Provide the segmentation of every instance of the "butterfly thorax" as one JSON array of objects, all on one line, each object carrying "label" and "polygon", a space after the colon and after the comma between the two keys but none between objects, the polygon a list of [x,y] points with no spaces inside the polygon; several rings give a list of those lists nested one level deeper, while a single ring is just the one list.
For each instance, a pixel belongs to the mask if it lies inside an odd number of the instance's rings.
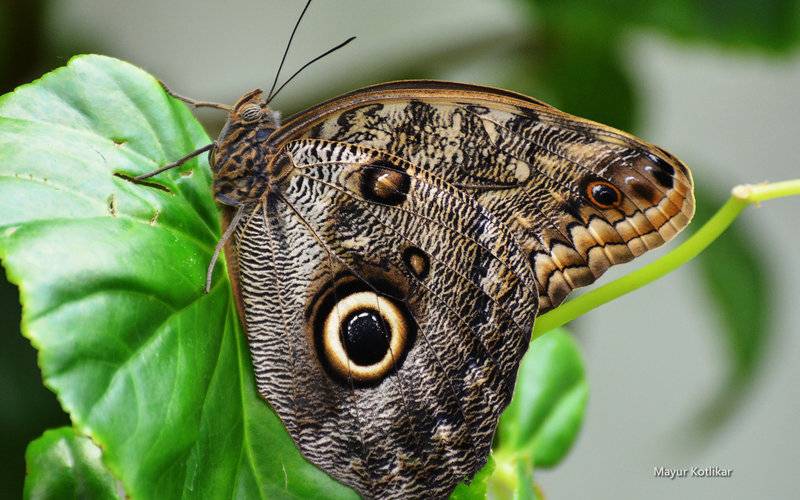
[{"label": "butterfly thorax", "polygon": [[269,138],[280,125],[280,115],[269,108],[263,98],[262,90],[254,90],[244,95],[233,108],[212,150],[210,158],[211,166],[214,173],[214,193],[217,200],[226,205],[237,206],[260,197],[271,187],[271,177],[267,169],[275,155],[275,150]]}]

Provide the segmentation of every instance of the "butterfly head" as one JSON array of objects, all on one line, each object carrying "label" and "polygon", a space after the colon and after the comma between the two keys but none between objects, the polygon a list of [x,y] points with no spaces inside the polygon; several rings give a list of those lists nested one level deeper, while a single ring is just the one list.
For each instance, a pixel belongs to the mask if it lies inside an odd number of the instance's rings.
[{"label": "butterfly head", "polygon": [[212,150],[210,158],[212,169],[214,173],[214,190],[217,200],[226,205],[238,205],[247,200],[259,197],[268,183],[266,168],[275,153],[270,141],[271,134],[281,125],[279,113],[269,108],[260,89],[256,89],[242,96],[234,106]]}]

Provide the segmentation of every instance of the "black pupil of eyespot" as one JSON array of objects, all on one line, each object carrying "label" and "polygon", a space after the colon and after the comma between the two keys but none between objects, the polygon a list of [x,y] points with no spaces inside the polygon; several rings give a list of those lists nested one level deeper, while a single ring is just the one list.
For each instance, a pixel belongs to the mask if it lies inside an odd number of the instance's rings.
[{"label": "black pupil of eyespot", "polygon": [[598,203],[602,205],[611,205],[615,204],[618,200],[617,195],[614,189],[604,184],[595,184],[592,188],[592,196],[594,200]]},{"label": "black pupil of eyespot", "polygon": [[368,310],[360,310],[352,313],[346,317],[342,325],[344,347],[350,360],[356,364],[363,366],[372,365],[382,360],[389,348],[389,340],[390,334],[388,326],[376,312]]}]

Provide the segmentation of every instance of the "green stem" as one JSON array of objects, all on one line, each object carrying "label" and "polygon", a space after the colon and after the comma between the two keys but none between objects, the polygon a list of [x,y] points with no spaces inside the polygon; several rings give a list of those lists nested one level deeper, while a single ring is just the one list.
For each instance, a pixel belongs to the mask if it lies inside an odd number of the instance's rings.
[{"label": "green stem", "polygon": [[493,451],[493,457],[495,464],[495,468],[489,481],[489,487],[495,498],[511,498],[518,489],[518,484],[516,470],[516,460],[512,452],[504,452],[503,450]]},{"label": "green stem", "polygon": [[591,310],[660,278],[676,269],[695,257],[721,235],[748,205],[786,196],[800,195],[800,179],[767,184],[737,186],[732,190],[730,198],[705,225],[683,243],[664,256],[616,280],[588,292],[559,306],[537,318],[533,331],[533,338],[573,320]]}]

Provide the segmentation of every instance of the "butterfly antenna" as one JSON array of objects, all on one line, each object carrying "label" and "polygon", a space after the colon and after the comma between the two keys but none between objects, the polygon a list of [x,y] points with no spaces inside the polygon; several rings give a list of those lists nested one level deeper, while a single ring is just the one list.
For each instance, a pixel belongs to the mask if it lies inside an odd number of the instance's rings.
[{"label": "butterfly antenna", "polygon": [[268,101],[271,96],[279,78],[280,74],[295,34],[306,12],[310,5],[312,0],[308,0],[305,6],[295,24],[290,36],[277,71],[272,85],[269,92],[268,97]]},{"label": "butterfly antenna", "polygon": [[280,91],[290,82],[305,69],[312,64],[317,61],[321,59],[352,42],[357,37],[353,36],[336,46],[330,49],[306,63],[291,76],[268,98],[266,102],[268,103],[277,96]]}]

